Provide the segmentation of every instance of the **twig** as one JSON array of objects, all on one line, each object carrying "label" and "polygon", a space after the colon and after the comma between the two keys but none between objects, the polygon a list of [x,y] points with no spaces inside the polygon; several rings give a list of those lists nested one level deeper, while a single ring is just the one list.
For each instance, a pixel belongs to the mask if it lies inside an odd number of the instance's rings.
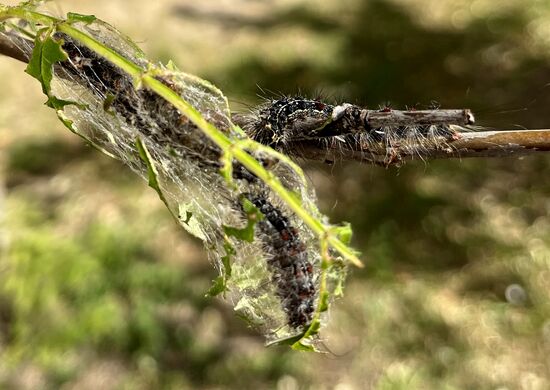
[{"label": "twig", "polygon": [[[518,157],[543,152],[550,152],[550,129],[541,129],[537,130],[502,130],[460,133],[460,138],[456,140],[447,142],[448,149],[431,149],[421,156],[422,159],[438,159],[484,157],[495,157],[500,158],[513,156]],[[321,145],[317,142],[299,142],[292,146],[300,157],[312,160],[332,162],[337,161],[351,161],[370,162],[389,166],[384,148],[366,150],[359,145],[341,145],[337,143]],[[418,155],[404,152],[400,155],[402,160],[409,160],[420,159]]]},{"label": "twig", "polygon": [[[405,150],[401,151],[399,160],[389,160],[386,151],[383,147],[366,149],[358,140],[356,144],[348,142],[342,143],[335,139],[330,142],[312,140],[292,142],[287,148],[294,154],[306,159],[329,162],[340,161],[355,161],[368,162],[383,165],[401,164],[403,160],[464,158],[477,157],[496,157],[523,156],[543,152],[550,152],[550,129],[538,130],[504,130],[473,132],[463,132],[458,139],[446,142],[447,148],[431,147],[424,147],[421,157],[416,153],[409,153]],[[404,111],[391,110],[387,111],[372,111],[369,115],[369,122],[374,127],[379,119],[381,125],[389,120],[396,124],[409,124],[414,123],[420,125],[428,123],[436,123],[438,120],[449,123],[448,115],[443,118],[438,118],[437,110],[431,111],[407,111],[408,115],[401,115]],[[22,39],[18,36],[0,31],[0,54],[16,59],[23,62],[28,62],[30,53],[22,49],[23,45],[17,45],[16,41]],[[441,110],[441,112],[454,113],[455,117],[469,119],[470,110]]]},{"label": "twig", "polygon": [[0,54],[13,58],[22,62],[27,63],[30,57],[30,53],[25,51],[19,46],[15,43],[22,38],[15,35],[7,33],[0,31]]}]

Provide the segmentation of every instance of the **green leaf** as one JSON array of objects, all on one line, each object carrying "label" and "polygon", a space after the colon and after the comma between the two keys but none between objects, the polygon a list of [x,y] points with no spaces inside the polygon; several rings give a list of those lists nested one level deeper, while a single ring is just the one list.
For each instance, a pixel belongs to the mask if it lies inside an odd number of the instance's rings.
[{"label": "green leaf", "polygon": [[164,202],[164,196],[161,190],[158,180],[158,173],[154,164],[151,155],[139,136],[136,140],[136,146],[138,150],[139,154],[141,158],[145,163],[147,167],[148,173],[148,184],[151,188],[155,189]]},{"label": "green leaf", "polygon": [[248,222],[246,227],[241,229],[224,225],[223,226],[224,232],[227,236],[231,236],[243,241],[250,242],[254,241],[253,240],[253,229],[251,234],[250,229],[251,224],[249,223]]},{"label": "green leaf", "polygon": [[74,101],[60,99],[52,95],[50,95],[45,103],[45,105],[56,110],[62,110],[65,106],[70,105],[74,105],[79,107],[80,108],[85,109],[86,107],[87,106]]},{"label": "green leaf", "polygon": [[291,345],[291,348],[298,351],[311,352],[316,352],[316,350],[312,345],[306,344],[301,341],[299,341]]},{"label": "green leaf", "polygon": [[340,241],[346,245],[349,245],[351,241],[353,233],[351,226],[349,223],[345,222],[342,226],[335,227],[335,231],[337,236]]},{"label": "green leaf", "polygon": [[53,78],[53,67],[56,62],[67,60],[67,55],[61,47],[62,41],[54,40],[51,34],[53,30],[49,29],[43,29],[38,32],[35,41],[35,45],[33,49],[29,63],[25,71],[30,75],[35,78],[41,83],[43,93],[47,95],[49,99],[44,103],[49,107],[59,110],[63,109],[66,105],[75,105],[81,107],[86,107],[76,102],[60,99],[52,95],[51,90],[51,82]]},{"label": "green leaf", "polygon": [[221,257],[222,263],[224,267],[223,275],[218,276],[213,282],[212,286],[211,286],[206,295],[212,297],[218,295],[223,292],[227,291],[227,282],[231,275],[232,271],[231,264],[231,260],[234,255],[236,255],[236,251],[229,241],[226,238],[224,245],[225,255]]},{"label": "green leaf", "polygon": [[226,254],[221,258],[222,262],[224,266],[224,271],[226,278],[226,280],[230,278],[232,271],[231,264],[231,260],[234,255],[236,255],[236,251],[229,241],[227,239],[224,244],[224,249]]},{"label": "green leaf", "polygon": [[243,198],[242,202],[243,208],[246,214],[249,215],[254,214],[258,214],[259,220],[263,219],[263,215],[259,210],[251,201],[246,198]]},{"label": "green leaf", "polygon": [[41,29],[38,33],[35,39],[34,45],[29,62],[25,70],[26,73],[37,79],[42,83],[43,79],[42,78],[42,74],[41,69],[42,59],[43,41],[39,36],[44,33],[48,29]]},{"label": "green leaf", "polygon": [[86,15],[70,12],[68,13],[67,14],[67,20],[69,23],[80,22],[87,24],[89,24],[93,22],[97,19],[95,15]]},{"label": "green leaf", "polygon": [[184,219],[181,215],[180,218],[180,219],[184,224],[189,225],[189,223],[193,215],[193,213],[189,211],[186,211],[185,216],[185,218]]},{"label": "green leaf", "polygon": [[115,114],[113,110],[111,110],[111,107],[113,102],[116,96],[110,93],[107,93],[106,97],[103,102],[103,110],[108,113],[113,115]]},{"label": "green leaf", "polygon": [[298,342],[304,337],[305,333],[301,333],[301,334],[296,335],[285,338],[279,339],[272,342],[270,342],[266,344],[267,346],[280,345],[288,345],[292,346]]},{"label": "green leaf", "polygon": [[256,223],[260,221],[263,217],[262,213],[246,198],[242,198],[244,212],[247,214],[247,225],[243,228],[237,228],[224,225],[223,227],[224,231],[227,236],[234,237],[240,240],[248,242],[253,242],[254,238],[254,228]]},{"label": "green leaf", "polygon": [[210,288],[207,292],[206,295],[210,297],[213,297],[218,295],[226,290],[226,281],[224,277],[222,276],[218,276],[213,282],[212,286]]},{"label": "green leaf", "polygon": [[35,40],[35,45],[33,49],[29,63],[25,71],[30,75],[35,78],[41,83],[43,92],[50,97],[51,83],[53,76],[53,65],[57,62],[66,60],[68,57],[62,48],[62,41],[55,40],[52,36],[52,29],[44,29],[39,31]]}]

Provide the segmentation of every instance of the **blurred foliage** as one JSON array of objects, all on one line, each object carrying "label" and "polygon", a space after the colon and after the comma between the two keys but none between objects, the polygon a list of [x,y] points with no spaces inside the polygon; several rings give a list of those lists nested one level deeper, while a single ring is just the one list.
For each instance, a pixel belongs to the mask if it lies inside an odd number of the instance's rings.
[{"label": "blurred foliage", "polygon": [[[283,353],[269,352],[268,364],[260,359],[251,363],[251,357],[241,356],[241,360],[230,365],[229,359],[243,346],[228,345],[221,316],[204,296],[209,283],[203,267],[191,274],[180,264],[159,261],[159,252],[149,244],[159,223],[170,224],[170,219],[158,216],[162,208],[156,207],[153,215],[143,217],[140,227],[127,222],[115,221],[113,217],[89,216],[86,221],[71,222],[67,219],[82,217],[64,209],[65,197],[52,202],[51,197],[36,201],[29,200],[23,192],[7,200],[11,244],[4,258],[0,292],[4,349],[2,358],[6,368],[16,369],[23,362],[35,364],[44,370],[43,385],[57,387],[69,381],[99,359],[112,360],[123,372],[129,372],[116,380],[130,387],[141,385],[154,388],[164,386],[177,388],[181,385],[206,382],[239,384],[239,371],[244,367],[257,377],[267,380],[291,369],[282,359]],[[21,387],[20,378],[7,375],[5,386]],[[78,207],[94,207],[93,202],[79,196],[81,203]],[[108,162],[110,171],[118,169],[118,163]],[[141,191],[141,183],[135,183],[131,192]],[[234,335],[251,337],[241,330]],[[229,314],[227,323],[238,322]],[[64,221],[73,225],[67,229],[62,226]],[[211,376],[216,371],[223,372],[218,376]],[[125,218],[135,214],[132,210]]]},{"label": "blurred foliage", "polygon": [[[248,331],[223,302],[203,297],[214,275],[198,244],[177,228],[154,193],[114,162],[83,146],[42,110],[39,90],[13,61],[1,60],[4,88],[0,93],[0,141],[5,184],[3,244],[5,248],[0,266],[0,386],[11,388],[327,388],[426,389],[499,388],[544,389],[550,387],[550,192],[548,155],[521,159],[414,162],[398,170],[352,164],[307,167],[323,208],[335,220],[349,220],[354,228],[354,241],[367,263],[365,270],[352,270],[345,298],[338,302],[325,335],[333,354],[318,356],[290,352],[283,348],[264,348],[261,339]],[[238,103],[257,104],[262,96],[299,93],[370,105],[431,106],[434,99],[445,107],[473,109],[482,125],[498,127],[549,127],[550,35],[550,3],[536,0],[422,0],[256,1],[212,2],[168,1],[156,2],[99,0],[85,5],[75,1],[59,1],[65,10],[96,14],[142,42],[151,57],[174,58],[178,66],[215,82]]]}]

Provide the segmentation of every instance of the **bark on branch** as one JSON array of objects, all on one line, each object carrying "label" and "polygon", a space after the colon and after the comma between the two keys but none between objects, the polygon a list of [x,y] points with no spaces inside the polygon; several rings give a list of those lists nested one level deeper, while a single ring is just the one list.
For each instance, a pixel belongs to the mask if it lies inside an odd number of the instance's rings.
[{"label": "bark on branch", "polygon": [[[387,150],[383,148],[374,148],[366,149],[364,144],[350,142],[342,143],[336,139],[331,142],[330,137],[322,140],[305,140],[293,142],[288,145],[293,154],[307,159],[331,162],[338,161],[354,161],[369,162],[384,165],[400,164],[404,160],[420,159],[486,157],[498,157],[521,156],[544,152],[550,152],[550,129],[538,130],[514,130],[467,132],[461,133],[458,139],[446,142],[447,148],[423,146],[421,156],[416,152],[407,153],[407,150],[415,150],[409,145],[407,149],[399,152],[399,159],[388,158]],[[22,38],[16,35],[0,31],[0,54],[7,56],[26,63],[30,59],[29,45],[17,44]],[[399,111],[379,111],[371,120],[378,118],[383,121],[392,116],[394,122],[401,120],[410,123],[411,119],[418,120],[418,124],[422,124],[426,121],[437,120],[437,114],[421,111],[413,112],[414,118],[407,116],[400,117]],[[457,116],[469,115],[469,110],[457,110]]]},{"label": "bark on branch", "polygon": [[[459,139],[447,142],[448,148],[426,150],[423,155],[403,153],[401,157],[405,160],[486,157],[516,157],[534,154],[542,152],[550,152],[550,129],[540,129],[538,130],[504,130],[461,133]],[[348,161],[371,162],[383,165],[392,165],[392,162],[388,163],[385,151],[381,149],[373,150],[366,150],[359,145],[345,145],[331,144],[322,146],[318,143],[308,142],[299,142],[294,146],[299,155],[307,159],[330,162],[337,161]]]},{"label": "bark on branch", "polygon": [[13,58],[22,62],[27,63],[29,59],[29,53],[24,50],[16,43],[20,38],[14,35],[0,31],[0,54]]}]

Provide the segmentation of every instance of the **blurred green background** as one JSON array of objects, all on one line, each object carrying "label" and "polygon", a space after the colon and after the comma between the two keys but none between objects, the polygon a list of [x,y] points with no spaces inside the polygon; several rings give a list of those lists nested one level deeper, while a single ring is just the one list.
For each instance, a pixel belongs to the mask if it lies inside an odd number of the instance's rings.
[{"label": "blurred green background", "polygon": [[[316,187],[322,209],[334,221],[350,221],[355,229],[354,246],[361,251],[367,268],[350,272],[346,296],[334,304],[330,324],[323,334],[330,355],[301,354],[282,347],[264,348],[262,338],[245,327],[225,301],[203,297],[215,274],[200,245],[177,227],[154,192],[118,163],[89,148],[57,122],[54,113],[44,106],[39,84],[23,73],[23,64],[0,57],[1,258],[0,263],[0,387],[19,389],[178,389],[182,388],[375,389],[549,389],[550,381],[550,155],[517,159],[414,162],[396,170],[352,163],[333,166],[309,165],[306,171]],[[58,0],[52,8],[59,14],[69,11],[94,14],[114,25],[137,41],[153,60],[174,60],[180,68],[213,81],[230,97],[235,109],[245,110],[267,96],[299,93],[374,107],[389,102],[395,107],[428,107],[435,101],[445,108],[472,108],[480,125],[497,128],[550,128],[550,3],[546,0],[329,0],[318,2],[299,0],[229,0],[189,1],[99,0],[88,2]]]}]

